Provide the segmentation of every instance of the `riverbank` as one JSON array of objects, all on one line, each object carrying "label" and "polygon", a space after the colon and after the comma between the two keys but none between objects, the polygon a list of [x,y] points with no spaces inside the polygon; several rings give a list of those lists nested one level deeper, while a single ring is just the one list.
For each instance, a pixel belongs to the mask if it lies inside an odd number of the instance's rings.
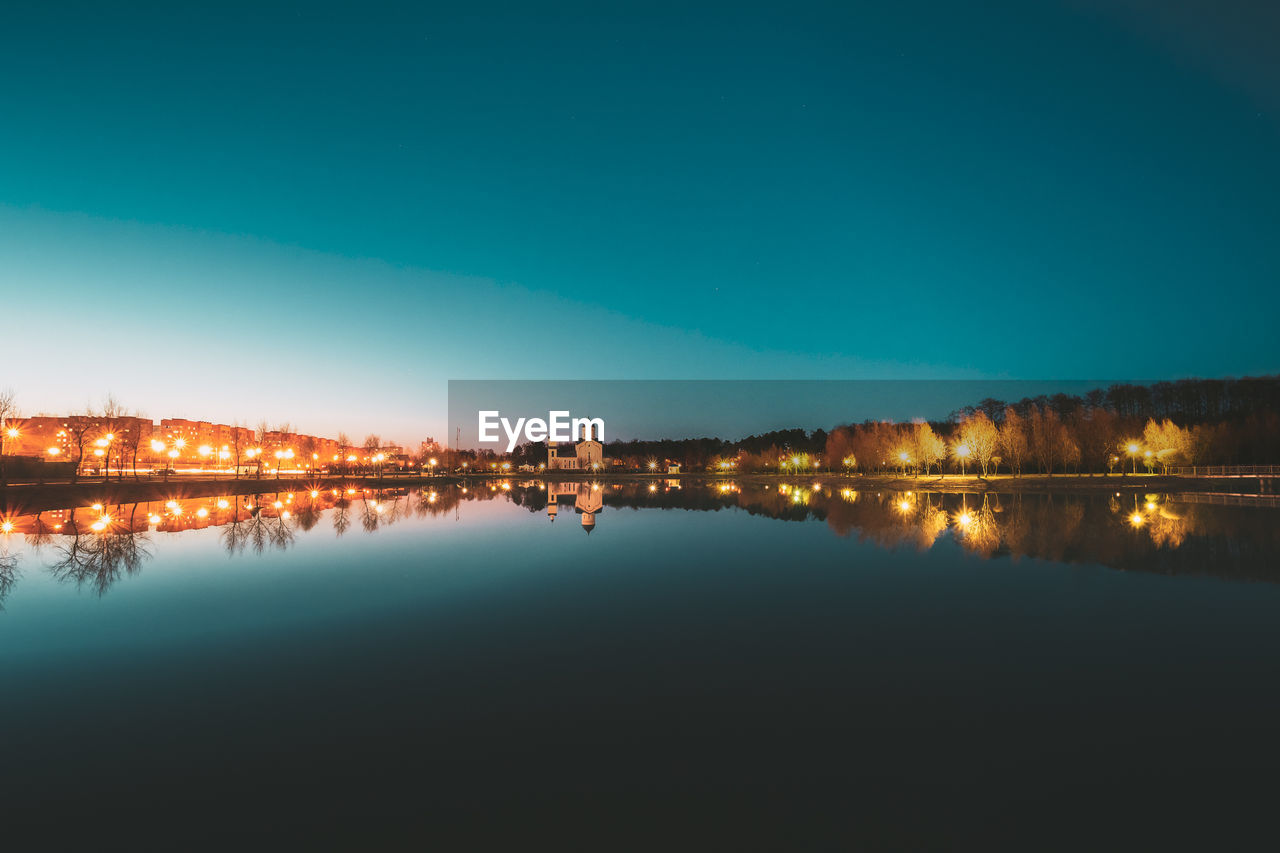
[{"label": "riverbank", "polygon": [[675,474],[654,474],[635,472],[587,472],[557,471],[554,475],[470,473],[464,475],[331,477],[322,479],[301,477],[242,479],[173,476],[169,480],[97,479],[68,483],[18,484],[0,487],[0,511],[6,515],[23,514],[71,507],[205,497],[341,488],[388,489],[433,487],[444,488],[454,484],[479,481],[551,479],[558,482],[645,483],[674,480],[691,485],[732,481],[743,486],[806,482],[839,488],[960,493],[1005,492],[1062,492],[1131,491],[1137,493],[1160,492],[1231,492],[1241,494],[1273,494],[1272,481],[1253,478],[1216,478],[1150,475],[1144,474],[1025,476],[996,475],[984,478],[972,475],[903,476],[817,472],[802,476],[751,473],[738,475],[702,472]]},{"label": "riverbank", "polygon": [[22,484],[0,487],[0,512],[7,516],[98,504],[108,505],[163,500],[180,500],[192,498],[286,492],[302,492],[314,489],[356,488],[363,489],[396,489],[435,486],[440,487],[459,481],[456,477],[439,476],[349,477],[334,477],[322,479],[307,477],[221,479],[174,476],[168,480],[94,479],[68,483]]}]

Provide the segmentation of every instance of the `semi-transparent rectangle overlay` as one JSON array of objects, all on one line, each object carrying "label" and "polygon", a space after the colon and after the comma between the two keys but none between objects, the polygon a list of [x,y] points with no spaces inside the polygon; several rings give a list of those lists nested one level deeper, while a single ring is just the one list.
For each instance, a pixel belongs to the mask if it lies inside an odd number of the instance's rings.
[{"label": "semi-transparent rectangle overlay", "polygon": [[971,409],[999,410],[1028,399],[1052,406],[1103,405],[1135,414],[1157,403],[1159,396],[1189,392],[1177,383],[1136,380],[450,380],[448,388],[448,445],[463,449],[507,450],[509,432],[520,423],[521,443],[529,437],[527,426],[547,425],[548,433],[577,419],[592,421],[593,436],[607,441],[716,438],[732,441],[777,430],[802,429],[809,431],[868,421],[948,421]]}]

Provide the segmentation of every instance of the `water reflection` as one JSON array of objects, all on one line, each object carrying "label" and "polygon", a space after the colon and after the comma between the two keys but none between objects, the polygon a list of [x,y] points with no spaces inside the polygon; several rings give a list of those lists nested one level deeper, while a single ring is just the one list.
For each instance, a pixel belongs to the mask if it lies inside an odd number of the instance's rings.
[{"label": "water reflection", "polygon": [[49,551],[43,566],[57,579],[105,593],[119,578],[138,572],[152,555],[153,536],[219,527],[218,541],[229,556],[288,550],[300,535],[324,535],[326,513],[333,536],[342,537],[356,523],[368,535],[410,518],[462,517],[465,505],[500,500],[555,521],[567,512],[588,535],[599,527],[607,507],[668,508],[714,512],[730,509],[786,522],[822,522],[836,535],[888,549],[927,551],[945,542],[982,558],[1036,558],[1065,563],[1097,563],[1115,568],[1175,574],[1210,574],[1237,579],[1280,580],[1280,515],[1272,508],[1220,506],[1200,496],[1123,493],[954,493],[872,490],[814,482],[685,481],[668,479],[638,482],[493,481],[423,489],[315,488],[308,491],[230,495],[72,508],[4,518],[0,547],[0,607],[18,579],[19,554],[9,552],[16,536],[33,555]]},{"label": "water reflection", "polygon": [[4,551],[0,551],[0,610],[4,610],[4,603],[17,580],[19,576],[18,561],[18,556]]},{"label": "water reflection", "polygon": [[[78,587],[87,586],[101,596],[123,575],[135,574],[152,555],[147,546],[149,534],[134,529],[129,525],[116,522],[104,513],[88,524],[88,529],[77,519],[74,510],[66,523],[62,526],[60,535],[53,540],[55,559],[47,568],[56,580],[74,583]],[[133,504],[132,511],[136,512],[138,506]]]}]

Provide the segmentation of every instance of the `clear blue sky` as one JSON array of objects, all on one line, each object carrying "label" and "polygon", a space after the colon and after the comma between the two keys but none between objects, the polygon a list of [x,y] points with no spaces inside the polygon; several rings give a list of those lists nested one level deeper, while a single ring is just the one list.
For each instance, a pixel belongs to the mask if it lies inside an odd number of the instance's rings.
[{"label": "clear blue sky", "polygon": [[1213,376],[1280,371],[1274,326],[1280,298],[1280,71],[1273,55],[1280,16],[1261,3],[1062,2],[455,4],[8,4],[0,16],[0,276],[6,347],[0,386],[13,386],[26,410],[63,410],[111,392],[152,416],[290,420],[313,432],[379,432],[405,442],[442,430],[447,378],[736,378]]}]

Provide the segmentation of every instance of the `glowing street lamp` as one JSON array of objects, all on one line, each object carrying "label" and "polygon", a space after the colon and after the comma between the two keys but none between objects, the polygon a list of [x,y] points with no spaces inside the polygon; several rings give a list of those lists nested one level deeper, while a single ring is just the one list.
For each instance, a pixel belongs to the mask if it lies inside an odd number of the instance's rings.
[{"label": "glowing street lamp", "polygon": [[965,463],[971,454],[971,449],[967,443],[962,443],[955,447],[954,454],[960,461],[962,472],[962,476],[964,476],[964,469]]},{"label": "glowing street lamp", "polygon": [[1126,447],[1126,452],[1132,458],[1133,472],[1136,476],[1136,460],[1140,450],[1140,446],[1135,442],[1129,442]]}]

